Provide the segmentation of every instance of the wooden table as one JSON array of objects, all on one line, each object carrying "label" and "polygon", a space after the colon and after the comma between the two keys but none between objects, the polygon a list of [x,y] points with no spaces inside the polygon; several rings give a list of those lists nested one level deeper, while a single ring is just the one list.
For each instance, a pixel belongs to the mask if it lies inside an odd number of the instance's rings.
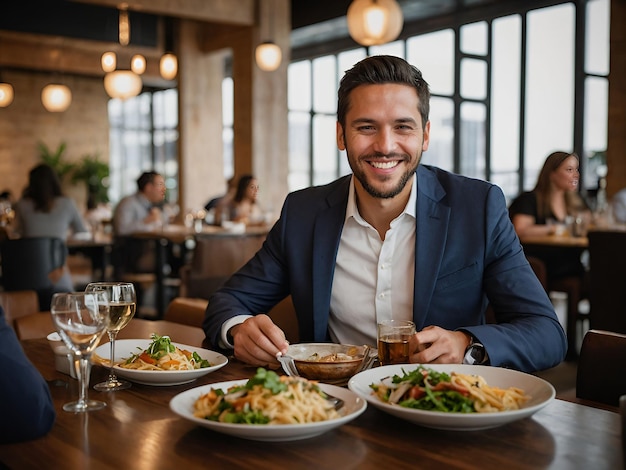
[{"label": "wooden table", "polygon": [[543,235],[541,236],[527,236],[520,238],[522,245],[527,246],[525,245],[539,246],[552,247],[571,248],[584,249],[588,247],[588,237],[575,237],[568,235]]},{"label": "wooden table", "polygon": [[[140,239],[154,241],[156,261],[155,265],[156,287],[156,303],[157,317],[162,318],[168,301],[165,297],[165,283],[166,275],[163,270],[167,258],[166,249],[169,243],[181,244],[190,239],[194,239],[196,244],[199,239],[206,240],[218,240],[220,245],[219,250],[226,255],[231,254],[235,255],[232,250],[225,246],[230,241],[236,243],[241,239],[265,237],[269,228],[265,226],[249,226],[245,232],[239,233],[232,232],[217,226],[203,226],[202,231],[198,232],[183,225],[172,224],[164,227],[161,231],[134,232],[131,236]],[[222,267],[232,265],[228,260],[216,259],[214,265]],[[236,246],[234,252],[241,253],[240,247]],[[238,256],[236,262],[240,261]],[[235,271],[231,270],[230,275]],[[244,263],[239,263],[239,267]]]},{"label": "wooden table", "polygon": [[97,238],[84,239],[68,238],[67,245],[69,254],[73,254],[80,253],[88,257],[91,261],[93,276],[94,280],[103,281],[107,279],[108,269],[111,265],[112,261],[111,259],[113,246],[113,238],[109,235],[103,234],[96,237]]},{"label": "wooden table", "polygon": [[[77,382],[56,371],[50,348],[45,340],[28,340],[23,342],[24,350],[49,382],[57,411],[57,422],[48,436],[31,442],[0,446],[0,461],[9,468],[30,469],[48,468],[147,469],[243,468],[254,469],[292,468],[305,469],[431,468],[534,469],[546,468],[581,469],[622,469],[624,461],[620,434],[621,422],[617,413],[556,399],[533,417],[490,430],[467,432],[439,431],[421,427],[390,416],[370,406],[360,417],[345,425],[320,436],[306,440],[280,443],[248,441],[210,431],[176,416],[168,407],[170,399],[182,391],[204,384],[251,377],[255,369],[232,359],[228,365],[190,384],[170,387],[154,387],[135,384],[128,390],[109,393],[89,389],[89,396],[109,403],[105,409],[84,414],[62,412],[61,405],[77,396]],[[105,379],[106,369],[94,366],[91,384]]]}]

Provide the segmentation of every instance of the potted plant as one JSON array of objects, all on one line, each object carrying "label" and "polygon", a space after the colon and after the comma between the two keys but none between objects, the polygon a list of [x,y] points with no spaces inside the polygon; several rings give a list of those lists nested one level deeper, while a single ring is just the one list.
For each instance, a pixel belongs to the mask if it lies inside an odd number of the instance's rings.
[{"label": "potted plant", "polygon": [[87,208],[91,209],[96,207],[100,204],[109,203],[108,190],[108,180],[110,171],[107,163],[100,161],[98,155],[85,155],[79,163],[75,164],[72,173],[72,182],[77,183],[82,182],[86,185],[87,191]]}]

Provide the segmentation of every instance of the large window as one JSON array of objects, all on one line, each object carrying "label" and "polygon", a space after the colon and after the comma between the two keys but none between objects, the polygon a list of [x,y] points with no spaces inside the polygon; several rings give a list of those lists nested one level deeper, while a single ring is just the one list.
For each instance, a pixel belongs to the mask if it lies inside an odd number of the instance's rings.
[{"label": "large window", "polygon": [[110,185],[109,196],[112,202],[116,203],[123,197],[137,190],[136,180],[142,172],[153,170],[163,174],[167,189],[166,202],[176,203],[178,196],[178,161],[177,157],[178,127],[177,89],[170,89],[161,91],[146,92],[125,101],[114,99],[110,100],[108,108],[110,128]]},{"label": "large window", "polygon": [[443,28],[376,47],[356,49],[294,62],[289,66],[289,86],[290,190],[328,182],[348,172],[345,156],[339,153],[335,145],[336,95],[339,80],[347,69],[367,55],[388,54],[404,57],[419,68],[431,87],[431,144],[422,161],[458,173],[491,181],[500,186],[510,199],[523,190],[532,188],[546,156],[554,150],[574,151],[580,154],[584,189],[596,189],[598,176],[603,168],[607,139],[609,0],[589,0],[575,3],[568,2]]}]

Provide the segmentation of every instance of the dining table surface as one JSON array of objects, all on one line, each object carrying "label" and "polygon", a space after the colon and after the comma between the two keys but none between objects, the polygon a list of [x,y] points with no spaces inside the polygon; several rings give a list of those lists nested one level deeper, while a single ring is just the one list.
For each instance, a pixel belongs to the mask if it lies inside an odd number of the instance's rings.
[{"label": "dining table surface", "polygon": [[[63,404],[77,397],[77,381],[55,369],[54,356],[46,339],[31,339],[21,342],[26,353],[49,384],[57,414],[56,421],[49,435],[29,442],[0,445],[0,467],[5,468],[124,469],[262,468],[343,468],[477,468],[538,469],[545,468],[582,469],[623,469],[624,459],[621,435],[621,420],[618,412],[556,399],[530,417],[491,429],[476,431],[448,431],[426,428],[389,415],[372,406],[354,420],[316,437],[286,442],[266,442],[244,439],[215,432],[178,416],[169,407],[170,400],[182,392],[202,385],[252,377],[256,369],[230,356],[227,365],[187,384],[170,386],[151,386],[134,383],[130,389],[114,392],[99,392],[90,387],[89,398],[106,401],[105,409],[84,413],[70,413],[62,410]],[[119,338],[148,338],[151,332],[172,333],[172,340],[199,347],[203,339],[202,330],[196,327],[161,321],[135,319],[120,333]],[[92,386],[107,376],[107,368],[93,365],[91,377]]]}]

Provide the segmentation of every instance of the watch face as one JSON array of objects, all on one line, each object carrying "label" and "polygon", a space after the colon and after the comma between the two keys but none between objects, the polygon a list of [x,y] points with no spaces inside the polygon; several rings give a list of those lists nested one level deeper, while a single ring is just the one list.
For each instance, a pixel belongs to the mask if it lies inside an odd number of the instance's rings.
[{"label": "watch face", "polygon": [[469,365],[473,365],[480,364],[484,363],[485,357],[485,351],[484,347],[480,344],[472,344],[467,350],[464,359],[464,363]]}]

